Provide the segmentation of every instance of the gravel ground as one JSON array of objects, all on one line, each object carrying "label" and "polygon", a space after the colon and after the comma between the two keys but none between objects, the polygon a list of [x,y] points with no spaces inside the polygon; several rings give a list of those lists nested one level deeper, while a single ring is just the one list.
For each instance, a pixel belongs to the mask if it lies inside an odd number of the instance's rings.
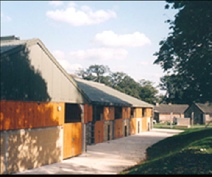
[{"label": "gravel ground", "polygon": [[143,132],[140,134],[121,138],[107,142],[97,144],[93,145],[87,147],[87,152],[75,157],[69,158],[71,159],[63,160],[62,162],[44,166],[37,168],[17,173],[15,174],[116,174],[134,165],[135,165],[141,161],[145,160],[146,154],[146,149],[157,142],[161,140],[179,133],[183,131],[180,130],[164,129],[153,129],[148,132]]}]

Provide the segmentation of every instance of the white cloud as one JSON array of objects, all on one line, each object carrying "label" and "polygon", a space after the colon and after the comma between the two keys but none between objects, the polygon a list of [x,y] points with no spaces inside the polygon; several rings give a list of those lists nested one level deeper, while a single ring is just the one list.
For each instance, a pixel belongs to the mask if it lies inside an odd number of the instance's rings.
[{"label": "white cloud", "polygon": [[63,51],[58,50],[54,50],[52,53],[56,59],[64,59],[65,57],[65,55]]},{"label": "white cloud", "polygon": [[112,65],[110,69],[111,69],[112,72],[124,72],[125,74],[125,71],[123,71],[127,69],[127,66],[125,65]]},{"label": "white cloud", "polygon": [[151,44],[150,38],[149,40],[144,34],[139,32],[135,32],[131,34],[118,35],[112,31],[104,31],[101,33],[99,33],[95,35],[94,41],[100,44],[100,45],[114,47],[139,47],[147,44]]},{"label": "white cloud", "polygon": [[63,68],[69,73],[76,73],[74,72],[80,68],[83,68],[81,64],[76,64],[78,63],[72,64],[66,59],[66,56],[64,52],[59,50],[54,50],[52,53],[53,55]]},{"label": "white cloud", "polygon": [[59,6],[63,5],[63,2],[61,1],[50,1],[49,4],[56,7]]},{"label": "white cloud", "polygon": [[13,19],[12,18],[8,16],[3,14],[2,12],[1,14],[1,22],[9,22]]},{"label": "white cloud", "polygon": [[71,52],[70,51],[70,55],[72,58],[79,59],[83,60],[83,59],[100,60],[120,60],[125,59],[128,54],[127,50],[123,49],[119,49],[105,48],[95,48],[91,49],[83,50],[79,50]]},{"label": "white cloud", "polygon": [[149,64],[149,62],[148,62],[143,61],[138,63],[142,66],[148,66]]},{"label": "white cloud", "polygon": [[68,23],[74,26],[80,26],[87,25],[98,24],[105,21],[111,19],[109,18],[114,18],[116,17],[116,13],[114,11],[110,10],[101,10],[93,11],[90,7],[86,6],[83,6],[79,9],[77,9],[76,4],[72,3],[70,3],[68,7],[65,9],[60,9],[49,11],[46,12],[47,17],[48,17],[56,21],[59,21]]},{"label": "white cloud", "polygon": [[75,73],[76,71],[77,70],[81,68],[83,68],[81,64],[75,64],[77,63],[73,64],[69,64],[71,63],[67,60],[63,59],[57,59],[57,60],[64,69],[69,73]]}]

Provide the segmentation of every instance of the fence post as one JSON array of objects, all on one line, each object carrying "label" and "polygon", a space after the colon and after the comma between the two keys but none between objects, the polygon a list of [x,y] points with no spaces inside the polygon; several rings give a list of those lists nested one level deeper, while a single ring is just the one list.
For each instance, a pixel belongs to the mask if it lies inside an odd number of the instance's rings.
[{"label": "fence post", "polygon": [[172,118],[173,120],[172,116],[173,118],[173,112],[171,112],[170,115],[170,128],[174,127],[172,125]]}]

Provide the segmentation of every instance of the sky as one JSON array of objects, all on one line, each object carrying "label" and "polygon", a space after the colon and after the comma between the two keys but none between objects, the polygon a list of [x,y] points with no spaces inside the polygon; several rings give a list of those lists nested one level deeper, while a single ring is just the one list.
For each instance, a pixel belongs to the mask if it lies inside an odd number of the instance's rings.
[{"label": "sky", "polygon": [[5,36],[14,35],[24,40],[28,39],[39,38],[68,73],[75,74],[80,69],[86,69],[92,65],[104,65],[109,67],[112,72],[124,72],[136,81],[143,79],[153,82],[154,87],[158,85],[162,76],[165,74],[160,66],[152,63],[157,59],[153,54],[159,51],[159,42],[167,38],[170,31],[169,26],[165,21],[169,19],[173,19],[177,11],[173,9],[165,9],[166,1],[1,1],[1,36]]}]

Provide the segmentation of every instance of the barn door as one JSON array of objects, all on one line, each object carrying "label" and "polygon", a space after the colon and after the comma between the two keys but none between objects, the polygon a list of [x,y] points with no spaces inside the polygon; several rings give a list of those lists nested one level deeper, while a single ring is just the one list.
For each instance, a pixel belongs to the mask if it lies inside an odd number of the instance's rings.
[{"label": "barn door", "polygon": [[63,159],[64,159],[76,156],[82,153],[82,123],[80,122],[78,123],[68,123],[64,124],[63,128],[64,128],[63,148]]}]

